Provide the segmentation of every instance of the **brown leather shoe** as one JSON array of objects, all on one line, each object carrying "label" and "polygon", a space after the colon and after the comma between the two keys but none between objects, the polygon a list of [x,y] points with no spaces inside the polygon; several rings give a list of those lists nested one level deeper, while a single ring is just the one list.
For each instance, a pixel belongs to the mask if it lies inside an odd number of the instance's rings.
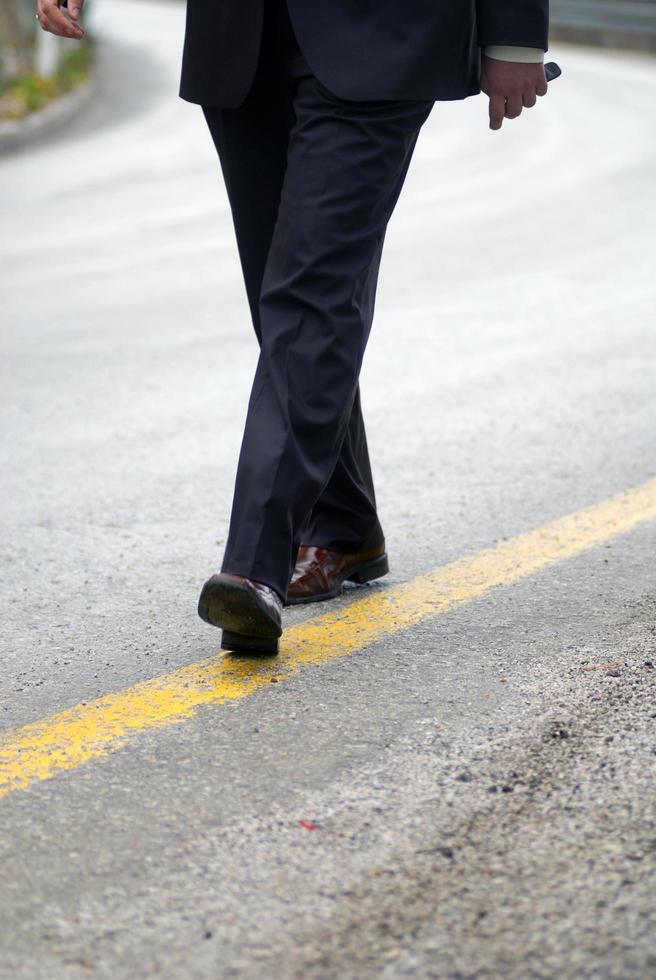
[{"label": "brown leather shoe", "polygon": [[281,618],[282,602],[277,593],[267,585],[239,575],[220,573],[212,576],[204,585],[199,598],[198,613],[202,619],[212,625],[223,629],[221,647],[236,652],[261,653],[274,654],[278,652],[278,639],[282,633]]},{"label": "brown leather shoe", "polygon": [[346,555],[309,545],[300,545],[296,563],[287,594],[286,603],[290,605],[320,601],[333,598],[339,594],[345,581],[364,583],[383,576],[389,571],[388,559],[383,545],[376,549],[354,554]]}]

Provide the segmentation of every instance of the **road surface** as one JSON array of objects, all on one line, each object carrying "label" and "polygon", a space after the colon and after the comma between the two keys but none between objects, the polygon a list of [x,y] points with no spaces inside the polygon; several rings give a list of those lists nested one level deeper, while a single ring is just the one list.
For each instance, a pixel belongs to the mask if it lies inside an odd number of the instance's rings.
[{"label": "road surface", "polygon": [[562,47],[553,52],[564,72],[540,107],[493,135],[482,99],[436,107],[421,136],[408,182],[389,231],[362,391],[392,572],[387,580],[323,606],[286,611],[286,640],[279,662],[236,663],[218,653],[219,636],[196,617],[197,590],[220,560],[248,391],[256,358],[222,181],[200,109],[176,98],[184,10],[177,3],[116,1],[94,11],[100,61],[99,94],[91,108],[57,137],[0,160],[2,341],[2,674],[0,678],[0,976],[33,978],[582,977],[643,978],[656,973],[656,725],[656,338],[655,334],[656,64],[647,58]]}]

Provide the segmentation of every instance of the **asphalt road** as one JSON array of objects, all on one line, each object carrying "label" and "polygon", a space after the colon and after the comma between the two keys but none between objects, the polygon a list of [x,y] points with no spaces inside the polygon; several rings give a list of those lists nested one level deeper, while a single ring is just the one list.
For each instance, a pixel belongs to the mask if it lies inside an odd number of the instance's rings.
[{"label": "asphalt road", "polygon": [[[202,708],[181,723],[146,727],[116,750],[0,798],[0,977],[45,978],[604,977],[643,978],[656,973],[656,522],[641,521],[568,559],[317,666],[305,666],[241,700]],[[198,588],[220,560],[246,401],[256,357],[223,187],[201,110],[176,98],[184,11],[177,4],[115,1],[95,10],[100,49],[99,95],[93,106],[58,137],[0,160],[2,359],[0,366],[2,532],[1,737],[67,709],[180,669],[217,653],[218,635],[195,617]],[[552,53],[565,72],[537,109],[492,135],[483,99],[436,107],[424,131],[387,240],[375,324],[363,374],[363,397],[392,574],[378,587],[352,591],[326,608],[286,611],[289,627],[383,598],[405,582],[651,480],[656,476],[656,364],[654,251],[656,184],[656,63],[646,58],[563,47]]]}]

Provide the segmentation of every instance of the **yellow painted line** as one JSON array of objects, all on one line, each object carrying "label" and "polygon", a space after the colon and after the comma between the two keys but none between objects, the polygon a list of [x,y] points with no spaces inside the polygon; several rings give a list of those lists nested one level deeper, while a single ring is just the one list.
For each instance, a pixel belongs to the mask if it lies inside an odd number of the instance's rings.
[{"label": "yellow painted line", "polygon": [[646,484],[501,543],[481,553],[455,561],[401,585],[369,595],[286,629],[278,658],[238,659],[228,654],[220,654],[128,688],[79,705],[42,720],[0,735],[0,797],[115,751],[136,733],[177,723],[192,717],[200,706],[221,704],[243,699],[275,681],[283,681],[304,665],[321,665],[361,650],[378,640],[475,599],[500,586],[507,586],[606,541],[656,516],[656,478]]}]

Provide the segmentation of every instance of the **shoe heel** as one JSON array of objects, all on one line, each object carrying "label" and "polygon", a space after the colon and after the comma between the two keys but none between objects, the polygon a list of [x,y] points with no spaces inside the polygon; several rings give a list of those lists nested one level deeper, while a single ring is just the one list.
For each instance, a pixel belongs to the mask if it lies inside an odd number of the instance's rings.
[{"label": "shoe heel", "polygon": [[226,630],[222,630],[221,648],[236,653],[245,653],[255,655],[274,655],[279,653],[279,642],[277,638],[263,638]]},{"label": "shoe heel", "polygon": [[382,577],[389,572],[388,556],[384,554],[376,558],[360,565],[348,576],[347,581],[359,584],[364,584],[375,579]]}]

